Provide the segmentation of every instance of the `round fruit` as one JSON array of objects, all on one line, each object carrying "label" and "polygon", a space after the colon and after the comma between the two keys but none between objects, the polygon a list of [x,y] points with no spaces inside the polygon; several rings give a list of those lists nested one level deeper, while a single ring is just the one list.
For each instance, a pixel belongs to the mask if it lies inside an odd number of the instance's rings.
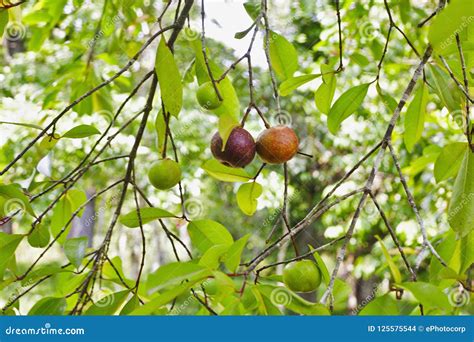
[{"label": "round fruit", "polygon": [[286,162],[294,157],[298,150],[299,141],[293,129],[285,126],[276,126],[267,129],[262,132],[257,139],[256,148],[258,154],[263,161],[270,164],[280,164]]},{"label": "round fruit", "polygon": [[216,109],[220,106],[222,102],[217,95],[213,85],[211,81],[210,81],[201,85],[198,89],[196,95],[198,101],[201,106],[206,109],[211,110]]},{"label": "round fruit", "polygon": [[211,149],[213,156],[223,164],[227,166],[238,168],[242,168],[249,164],[254,159],[256,151],[255,141],[249,132],[240,127],[236,127],[232,131],[228,139],[224,150],[222,150],[223,141],[218,132],[215,133],[211,141]]},{"label": "round fruit", "polygon": [[307,260],[301,260],[289,264],[284,268],[283,275],[283,280],[286,286],[291,290],[297,292],[309,292],[313,291],[317,289],[321,283],[321,274],[319,269],[313,261]]},{"label": "round fruit", "polygon": [[163,159],[156,162],[152,165],[148,173],[148,177],[150,182],[154,187],[158,189],[163,190],[169,189],[175,186],[181,179],[181,171],[180,167],[178,163],[170,159]]}]

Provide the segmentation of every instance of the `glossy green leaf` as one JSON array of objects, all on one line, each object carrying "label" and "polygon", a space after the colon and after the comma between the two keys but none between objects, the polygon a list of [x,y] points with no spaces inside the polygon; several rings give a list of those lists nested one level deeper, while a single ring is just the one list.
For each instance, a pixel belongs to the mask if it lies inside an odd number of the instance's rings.
[{"label": "glossy green leaf", "polygon": [[234,128],[240,126],[240,124],[233,116],[225,114],[224,114],[219,117],[218,128],[219,134],[223,142],[223,148],[224,148],[231,133]]},{"label": "glossy green leaf", "polygon": [[325,114],[329,113],[334,96],[336,88],[336,77],[334,71],[328,66],[323,64],[321,67],[321,71],[323,83],[318,88],[315,93],[315,103],[318,110]]},{"label": "glossy green leaf", "polygon": [[160,110],[157,115],[155,121],[155,128],[157,135],[158,147],[158,151],[160,155],[163,152],[166,133],[166,124],[164,116],[162,110]]},{"label": "glossy green leaf", "polygon": [[[278,77],[284,80],[292,77],[298,66],[297,54],[294,47],[287,39],[273,31],[270,31],[268,39],[269,45],[270,61],[273,68]],[[265,40],[265,45],[267,42]]]},{"label": "glossy green leaf", "polygon": [[174,116],[177,116],[181,110],[183,97],[183,89],[180,72],[174,58],[173,54],[167,45],[164,39],[162,38],[159,44],[156,58],[155,67],[159,83],[161,93],[161,97],[164,103],[165,109]]},{"label": "glossy green leaf", "polygon": [[29,234],[27,238],[29,243],[32,247],[39,248],[43,248],[47,246],[50,240],[50,234],[48,225],[41,223],[37,225],[36,226],[33,231]]},{"label": "glossy green leaf", "polygon": [[402,288],[411,292],[418,302],[425,306],[447,310],[453,309],[449,302],[447,297],[439,288],[434,285],[428,283],[422,282],[405,282],[405,283],[397,285]]},{"label": "glossy green leaf", "polygon": [[464,95],[460,91],[457,86],[448,73],[436,65],[430,65],[428,68],[428,82],[433,86],[433,90],[440,99],[445,107],[452,113],[457,114],[462,108],[462,100]]},{"label": "glossy green leaf", "polygon": [[235,273],[241,262],[241,258],[243,250],[247,242],[250,237],[250,234],[247,234],[241,238],[233,243],[229,248],[225,256],[225,260],[224,262],[229,271]]},{"label": "glossy green leaf", "polygon": [[57,240],[60,244],[64,243],[71,228],[71,219],[73,211],[72,210],[71,202],[70,202],[65,195],[55,206],[52,212],[51,223],[51,232],[54,238],[55,237],[59,236]]},{"label": "glossy green leaf", "polygon": [[59,315],[64,315],[66,308],[67,302],[66,304],[66,299],[62,298],[45,297],[40,300],[32,307],[28,313],[29,316],[38,316]]},{"label": "glossy green leaf", "polygon": [[474,153],[467,149],[465,152],[464,157],[455,182],[452,195],[449,206],[448,213],[448,220],[452,229],[462,237],[464,237],[472,231],[474,227]]},{"label": "glossy green leaf", "polygon": [[103,296],[96,301],[84,314],[87,315],[113,315],[116,313],[126,300],[130,291],[128,290],[112,293],[108,293],[109,291]]},{"label": "glossy green leaf", "polygon": [[222,181],[229,182],[246,182],[252,178],[244,169],[236,168],[229,167],[222,164],[214,159],[206,161],[202,167],[202,169],[208,173],[212,177]]},{"label": "glossy green leaf", "polygon": [[331,108],[328,114],[328,126],[331,133],[336,134],[340,127],[341,123],[356,111],[362,103],[365,98],[370,84],[361,84],[363,85],[356,86],[348,90],[339,97]]},{"label": "glossy green leaf", "polygon": [[2,280],[4,273],[13,257],[16,250],[19,244],[23,240],[24,235],[20,235],[8,234],[0,231],[0,280]]},{"label": "glossy green leaf", "polygon": [[245,215],[252,216],[255,212],[257,208],[258,203],[257,199],[261,196],[263,189],[259,183],[255,182],[246,183],[241,185],[238,190],[236,196],[238,205],[240,209]]},{"label": "glossy green leaf", "polygon": [[69,138],[76,139],[85,138],[94,135],[100,134],[100,132],[98,129],[91,125],[80,125],[71,129],[64,134],[63,134],[62,138]]},{"label": "glossy green leaf", "polygon": [[421,137],[424,129],[425,120],[426,108],[428,97],[428,93],[427,88],[423,82],[418,89],[412,101],[408,107],[405,118],[405,126],[404,139],[405,145],[408,151],[412,152],[415,145]]},{"label": "glossy green leaf", "polygon": [[85,237],[80,237],[68,239],[64,244],[63,248],[67,258],[77,269],[81,264],[86,252],[88,244],[88,237],[84,236]]},{"label": "glossy green leaf", "polygon": [[369,302],[358,314],[362,316],[367,315],[391,315],[395,316],[400,314],[397,303],[397,300],[392,297],[391,294],[386,294],[376,298]]},{"label": "glossy green leaf", "polygon": [[175,215],[165,210],[157,208],[141,208],[139,211],[140,215],[139,216],[136,209],[124,215],[120,216],[119,222],[125,226],[131,228],[135,228],[140,226],[140,218],[142,225],[157,219],[164,218],[176,217]]},{"label": "glossy green leaf", "polygon": [[283,82],[281,84],[279,88],[279,91],[281,96],[285,96],[289,95],[295,90],[305,84],[321,76],[320,74],[307,74],[309,75],[304,75],[293,77],[293,76],[287,79]]},{"label": "glossy green leaf", "polygon": [[470,1],[460,0],[451,0],[443,10],[437,15],[432,20],[428,37],[431,44],[437,53],[446,55],[447,51],[454,50],[456,45],[456,34],[462,36],[466,35],[468,30],[474,28],[474,22],[472,19],[474,16],[474,7]]},{"label": "glossy green leaf", "polygon": [[400,271],[393,260],[383,242],[378,235],[376,237],[380,244],[381,248],[386,260],[393,278],[394,282],[399,283],[401,283],[402,279]]},{"label": "glossy green leaf", "polygon": [[468,149],[467,143],[459,142],[455,142],[457,143],[452,143],[445,146],[435,162],[434,171],[435,178],[437,183],[455,176],[458,172],[464,158],[466,150]]},{"label": "glossy green leaf", "polygon": [[220,244],[212,246],[210,248],[206,250],[202,256],[199,261],[199,265],[205,266],[206,267],[210,269],[216,270],[219,266],[223,258],[223,256],[227,251],[229,249],[229,245],[227,244]]},{"label": "glossy green leaf", "polygon": [[186,280],[191,280],[197,278],[201,279],[212,273],[205,267],[194,262],[174,262],[161,266],[147,277],[147,287],[148,291],[160,291],[161,289],[174,286]]},{"label": "glossy green leaf", "polygon": [[229,246],[233,244],[234,240],[233,240],[232,236],[224,226],[217,222],[211,220],[205,219],[203,220],[199,220],[193,221],[188,224],[188,232],[190,236],[193,245],[196,249],[202,253],[206,252],[209,248],[215,245],[225,245]]},{"label": "glossy green leaf", "polygon": [[18,184],[14,184],[4,185],[0,184],[0,197],[4,199],[2,206],[0,208],[0,216],[4,216],[8,214],[13,214],[20,210],[20,211],[24,210],[33,216],[35,216],[34,211],[30,203],[29,199],[23,192]]},{"label": "glossy green leaf", "polygon": [[2,37],[4,32],[4,30],[6,26],[8,23],[8,19],[9,19],[8,15],[8,11],[4,10],[0,10],[0,37]]}]

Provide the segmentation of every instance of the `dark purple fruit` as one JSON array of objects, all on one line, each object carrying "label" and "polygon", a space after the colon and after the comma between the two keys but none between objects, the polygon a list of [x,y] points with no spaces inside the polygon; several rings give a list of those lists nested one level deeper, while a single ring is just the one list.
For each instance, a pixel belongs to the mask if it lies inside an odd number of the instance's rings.
[{"label": "dark purple fruit", "polygon": [[213,156],[223,164],[227,166],[238,168],[242,168],[251,163],[255,156],[256,150],[255,141],[249,132],[240,127],[236,127],[231,132],[224,150],[222,150],[223,141],[218,132],[215,133],[211,141],[211,149]]}]

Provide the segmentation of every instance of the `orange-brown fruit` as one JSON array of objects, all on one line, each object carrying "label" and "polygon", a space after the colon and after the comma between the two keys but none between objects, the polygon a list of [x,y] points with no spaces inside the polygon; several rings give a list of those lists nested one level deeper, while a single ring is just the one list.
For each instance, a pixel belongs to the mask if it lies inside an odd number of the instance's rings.
[{"label": "orange-brown fruit", "polygon": [[274,164],[279,164],[287,162],[294,157],[298,150],[299,140],[293,129],[286,126],[277,126],[266,129],[257,137],[256,148],[258,154],[265,163]]}]

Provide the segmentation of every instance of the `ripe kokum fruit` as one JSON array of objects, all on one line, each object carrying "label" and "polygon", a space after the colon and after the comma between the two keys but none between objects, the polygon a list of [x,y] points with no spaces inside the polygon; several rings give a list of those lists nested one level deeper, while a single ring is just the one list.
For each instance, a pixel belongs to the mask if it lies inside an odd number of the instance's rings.
[{"label": "ripe kokum fruit", "polygon": [[221,137],[218,132],[215,133],[211,141],[211,149],[213,156],[223,164],[227,166],[238,168],[242,168],[249,164],[254,159],[256,151],[255,141],[249,132],[240,127],[236,127],[232,131],[228,139],[224,150],[222,150],[223,142]]},{"label": "ripe kokum fruit", "polygon": [[297,292],[310,292],[316,290],[320,286],[321,282],[321,274],[319,269],[315,263],[310,260],[301,260],[286,265],[283,272],[283,280],[286,286],[291,290]]},{"label": "ripe kokum fruit", "polygon": [[219,98],[217,94],[211,81],[204,83],[198,88],[196,95],[199,104],[204,108],[210,110],[216,109],[220,106],[222,102]]},{"label": "ripe kokum fruit", "polygon": [[256,148],[258,154],[263,161],[270,164],[279,164],[287,162],[294,157],[298,150],[299,141],[293,129],[286,126],[277,126],[266,129],[262,132],[257,139]]},{"label": "ripe kokum fruit", "polygon": [[166,190],[171,188],[175,186],[181,179],[181,170],[179,164],[175,161],[167,158],[158,161],[153,164],[150,169],[148,173],[148,177],[151,184],[156,188],[162,190]]}]

